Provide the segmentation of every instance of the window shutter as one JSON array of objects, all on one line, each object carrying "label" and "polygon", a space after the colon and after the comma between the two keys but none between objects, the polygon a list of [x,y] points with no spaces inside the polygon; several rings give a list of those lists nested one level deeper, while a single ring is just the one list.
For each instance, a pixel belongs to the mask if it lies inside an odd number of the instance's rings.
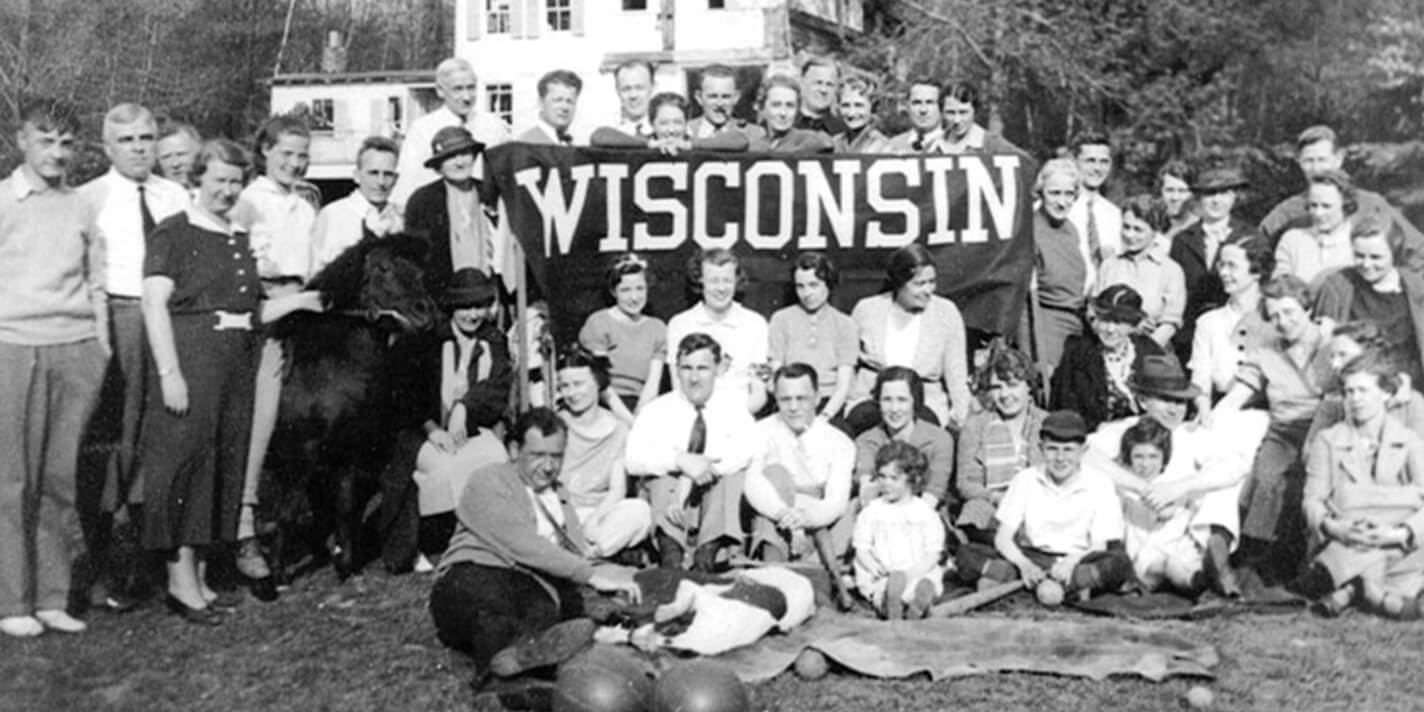
[{"label": "window shutter", "polygon": [[480,38],[484,20],[484,10],[488,0],[466,0],[467,40],[477,40]]},{"label": "window shutter", "polygon": [[524,5],[531,0],[511,0],[508,7],[509,27],[509,32],[512,37],[516,38],[520,38],[524,37],[525,14]]},{"label": "window shutter", "polygon": [[352,129],[351,124],[351,120],[346,102],[339,99],[332,99],[333,131],[337,136],[351,133]]},{"label": "window shutter", "polygon": [[525,18],[525,36],[531,38],[537,38],[540,34],[541,28],[546,23],[544,1],[542,0],[524,0],[526,13]]},{"label": "window shutter", "polygon": [[368,135],[387,135],[387,126],[385,106],[386,102],[384,98],[370,99],[370,121],[369,128],[367,132]]},{"label": "window shutter", "polygon": [[585,0],[572,0],[570,7],[570,29],[575,36],[582,36],[584,33],[585,15]]}]

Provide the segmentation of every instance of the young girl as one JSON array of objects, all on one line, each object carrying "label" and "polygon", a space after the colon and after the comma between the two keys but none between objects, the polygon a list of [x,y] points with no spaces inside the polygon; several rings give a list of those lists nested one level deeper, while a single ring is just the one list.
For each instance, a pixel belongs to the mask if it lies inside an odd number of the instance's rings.
[{"label": "young girl", "polygon": [[670,92],[662,92],[651,98],[649,105],[649,115],[652,124],[653,138],[647,138],[631,135],[612,127],[599,127],[590,138],[590,144],[595,147],[618,148],[646,148],[658,150],[668,155],[676,155],[679,151],[696,150],[735,152],[747,151],[749,143],[747,137],[739,131],[722,131],[705,138],[692,138],[687,131],[688,102],[683,96]]},{"label": "young girl", "polygon": [[[1209,585],[1220,593],[1235,595],[1234,586],[1221,586],[1221,573],[1227,571],[1229,552],[1238,527],[1235,488],[1207,492],[1183,504],[1154,509],[1137,494],[1119,488],[1125,524],[1125,544],[1139,581],[1149,590],[1171,588],[1194,596]],[[1172,454],[1172,431],[1152,417],[1143,417],[1122,434],[1119,463],[1144,481],[1172,480],[1191,477],[1195,470],[1189,466],[1166,469]],[[1187,458],[1178,458],[1177,462],[1187,465]]]},{"label": "young girl", "polygon": [[1161,236],[1171,225],[1165,202],[1158,197],[1142,194],[1129,199],[1122,205],[1123,223],[1122,231],[1123,253],[1104,261],[1100,268],[1096,291],[1100,292],[1115,284],[1127,284],[1140,294],[1146,316],[1139,327],[1140,331],[1149,336],[1160,346],[1167,346],[1182,324],[1186,300],[1186,292],[1183,271],[1177,263],[1168,257],[1168,246]]},{"label": "young girl", "polygon": [[941,556],[945,546],[945,529],[931,505],[919,496],[928,467],[927,457],[911,444],[896,440],[884,445],[876,454],[874,479],[880,490],[880,496],[868,504],[856,520],[853,538],[855,554],[854,564],[857,589],[870,601],[882,618],[893,620],[904,617],[914,619],[926,617],[933,602],[943,592]]}]

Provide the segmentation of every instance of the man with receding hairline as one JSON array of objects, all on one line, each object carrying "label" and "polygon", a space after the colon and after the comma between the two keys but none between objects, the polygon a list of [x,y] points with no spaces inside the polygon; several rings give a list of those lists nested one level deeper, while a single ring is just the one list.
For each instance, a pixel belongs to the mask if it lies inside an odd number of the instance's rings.
[{"label": "man with receding hairline", "polygon": [[648,114],[650,101],[653,91],[653,69],[651,64],[645,61],[633,60],[620,65],[614,72],[615,85],[620,101],[620,110],[619,121],[614,127],[628,135],[649,138],[653,136],[651,118]]},{"label": "man with receding hairline", "polygon": [[[161,220],[185,209],[191,200],[185,187],[155,174],[157,125],[149,109],[129,102],[113,106],[103,119],[103,147],[111,165],[109,171],[80,188],[80,193],[96,211],[96,224],[105,241],[105,274],[111,340],[114,348],[99,409],[107,420],[92,434],[96,439],[117,436],[103,485],[84,486],[86,502],[82,503],[86,512],[99,503],[86,498],[102,496],[102,508],[109,516],[127,508],[131,521],[137,521],[133,508],[143,502],[137,457],[138,436],[145,403],[148,345],[141,308],[142,272],[147,236]],[[123,592],[111,591],[107,600],[113,608],[125,608],[129,604]],[[105,552],[98,545],[91,554],[101,569]],[[100,544],[106,537],[104,531],[96,532]],[[96,526],[107,530],[107,524],[101,520]]]},{"label": "man with receding hairline", "polygon": [[[463,126],[480,142],[490,147],[512,140],[512,129],[500,117],[479,108],[478,79],[472,65],[462,58],[452,57],[441,62],[436,69],[436,91],[444,103],[439,109],[413,120],[405,134],[397,170],[399,176],[395,187],[391,194],[391,200],[400,205],[405,205],[414,191],[424,185],[440,179],[440,175],[423,164],[431,157],[430,147],[433,139],[440,129],[451,126]],[[482,161],[476,165],[475,175],[483,175]]]},{"label": "man with receding hairline", "polygon": [[831,137],[845,132],[847,128],[845,122],[832,111],[832,105],[835,101],[839,84],[839,69],[834,60],[823,58],[811,58],[803,64],[801,74],[801,101],[794,128],[820,131]]}]

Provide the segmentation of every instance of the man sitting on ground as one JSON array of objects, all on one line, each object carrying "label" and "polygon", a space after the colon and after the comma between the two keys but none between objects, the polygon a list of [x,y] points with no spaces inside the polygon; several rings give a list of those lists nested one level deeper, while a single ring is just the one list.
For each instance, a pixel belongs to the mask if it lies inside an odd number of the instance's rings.
[{"label": "man sitting on ground", "polygon": [[757,453],[755,424],[740,398],[713,398],[714,389],[722,386],[718,375],[726,368],[722,348],[714,338],[699,332],[682,337],[678,342],[674,374],[680,388],[654,399],[639,413],[628,436],[626,467],[630,475],[644,477],[642,486],[651,503],[661,567],[682,568],[687,545],[696,540],[694,568],[708,573],[719,565],[718,555],[725,548],[743,541],[740,510],[746,471]]},{"label": "man sitting on ground", "polygon": [[838,603],[844,610],[852,604],[842,583],[843,562],[852,536],[853,518],[848,510],[856,451],[853,441],[826,420],[817,417],[818,388],[816,370],[805,363],[792,363],[778,369],[773,378],[777,412],[756,424],[765,441],[759,465],[748,470],[745,496],[752,509],[751,554],[767,562],[789,561],[805,553],[808,544],[813,546],[830,579]]}]

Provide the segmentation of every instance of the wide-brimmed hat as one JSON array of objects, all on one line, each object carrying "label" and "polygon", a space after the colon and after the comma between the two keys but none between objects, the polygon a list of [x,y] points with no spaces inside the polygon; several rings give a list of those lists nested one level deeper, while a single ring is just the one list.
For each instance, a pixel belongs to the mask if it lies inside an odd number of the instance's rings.
[{"label": "wide-brimmed hat", "polygon": [[476,154],[483,150],[486,144],[476,141],[468,130],[459,126],[451,126],[440,129],[433,138],[431,143],[432,157],[424,162],[425,167],[435,169],[447,159],[464,152]]},{"label": "wide-brimmed hat", "polygon": [[456,271],[441,298],[441,302],[446,308],[456,309],[487,305],[493,302],[498,293],[494,280],[480,270],[467,267]]},{"label": "wide-brimmed hat", "polygon": [[1142,297],[1136,290],[1125,284],[1115,284],[1107,287],[1095,297],[1091,304],[1094,315],[1100,319],[1135,325],[1139,323],[1145,318],[1146,314],[1142,307]]},{"label": "wide-brimmed hat", "polygon": [[1050,413],[1045,417],[1040,427],[1040,438],[1058,442],[1085,442],[1088,430],[1085,420],[1079,413],[1069,410],[1059,410]]},{"label": "wide-brimmed hat", "polygon": [[1232,167],[1218,167],[1201,170],[1198,175],[1192,189],[1199,193],[1208,193],[1243,188],[1249,183],[1244,174],[1240,169]]},{"label": "wide-brimmed hat", "polygon": [[1200,389],[1191,382],[1186,372],[1175,357],[1169,354],[1144,356],[1141,360],[1138,369],[1129,380],[1129,386],[1140,395],[1154,396],[1171,400],[1190,401],[1201,395]]}]

